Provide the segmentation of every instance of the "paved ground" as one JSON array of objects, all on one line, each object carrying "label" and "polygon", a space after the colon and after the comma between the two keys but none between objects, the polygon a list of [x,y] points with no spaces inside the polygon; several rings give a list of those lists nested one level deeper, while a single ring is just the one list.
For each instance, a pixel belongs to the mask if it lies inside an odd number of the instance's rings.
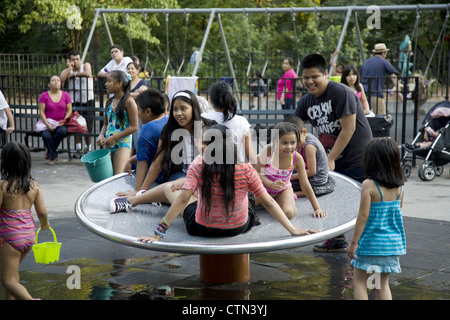
[{"label": "paved ground", "polygon": [[[206,284],[199,281],[199,258],[195,255],[171,254],[127,247],[102,238],[86,230],[76,219],[73,208],[76,200],[80,194],[93,184],[80,160],[67,161],[67,155],[62,154],[58,163],[53,166],[48,166],[41,153],[33,153],[33,175],[42,186],[52,226],[62,244],[60,262],[47,265],[36,264],[32,252],[27,256],[20,267],[20,275],[23,282],[33,296],[48,300],[128,300],[132,299],[223,300],[240,299],[261,300],[313,300],[326,299],[339,300],[352,298],[352,269],[345,254],[332,254],[314,253],[311,246],[287,250],[251,255],[251,278],[248,283],[223,285]],[[404,211],[408,251],[401,259],[403,273],[391,277],[391,288],[394,299],[421,300],[431,300],[450,299],[450,214],[449,210],[450,180],[449,166],[446,166],[443,175],[427,183],[419,179],[415,167],[407,184],[404,202]],[[42,231],[39,241],[49,241],[47,235]],[[81,275],[79,290],[76,286],[77,273]],[[4,294],[0,285],[0,296]],[[351,239],[351,231],[346,236]]]}]

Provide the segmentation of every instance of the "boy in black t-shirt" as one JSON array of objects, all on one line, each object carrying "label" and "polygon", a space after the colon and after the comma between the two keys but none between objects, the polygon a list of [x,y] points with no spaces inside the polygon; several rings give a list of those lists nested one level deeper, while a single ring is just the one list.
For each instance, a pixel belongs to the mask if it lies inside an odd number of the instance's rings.
[{"label": "boy in black t-shirt", "polygon": [[[372,140],[372,132],[364,113],[363,108],[359,100],[349,87],[329,80],[324,57],[318,54],[312,54],[305,57],[301,64],[301,70],[304,86],[309,92],[298,101],[294,115],[305,121],[309,121],[319,134],[319,139],[324,146],[328,156],[329,169],[340,173],[360,182],[364,180],[363,150],[368,141]],[[344,235],[328,240],[323,245],[315,246],[314,251],[325,252],[344,252],[348,244]]]}]

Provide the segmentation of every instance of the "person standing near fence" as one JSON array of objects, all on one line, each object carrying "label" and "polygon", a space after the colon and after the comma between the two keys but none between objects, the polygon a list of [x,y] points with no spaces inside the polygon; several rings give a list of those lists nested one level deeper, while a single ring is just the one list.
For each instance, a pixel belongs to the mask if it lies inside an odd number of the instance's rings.
[{"label": "person standing near fence", "polygon": [[293,109],[293,93],[297,75],[293,68],[294,64],[294,59],[287,56],[283,61],[282,67],[285,73],[283,75],[278,81],[277,86],[277,99],[281,105],[283,110],[288,110]]},{"label": "person standing near fence", "polygon": [[14,132],[15,128],[14,120],[13,115],[9,106],[2,92],[0,90],[0,133],[3,132],[10,134]]},{"label": "person standing near fence", "polygon": [[108,64],[99,71],[97,76],[100,77],[104,77],[104,78],[108,77],[109,73],[115,70],[119,70],[125,72],[123,73],[127,73],[127,67],[129,63],[133,62],[133,61],[130,57],[126,56],[124,56],[124,52],[122,47],[119,45],[114,45],[110,47],[110,53],[112,58]]},{"label": "person standing near fence", "polygon": [[[373,52],[375,56],[366,60],[365,61],[359,71],[364,89],[366,93],[370,94],[370,106],[376,115],[386,115],[386,108],[384,96],[385,77],[387,72],[390,76],[395,87],[397,83],[397,76],[398,72],[386,58],[389,50],[384,43],[379,43],[374,46]],[[394,92],[398,90],[394,87],[391,91]],[[369,90],[369,83],[371,84]]]},{"label": "person standing near fence", "polygon": [[[68,91],[72,100],[73,111],[77,111],[86,118],[87,126],[90,134],[93,128],[94,122],[93,116],[96,115],[94,111],[77,110],[77,107],[95,107],[94,94],[94,87],[90,62],[82,63],[80,53],[77,51],[73,51],[68,54],[69,61],[66,69],[62,71],[60,77],[61,81],[61,85],[63,88],[66,81],[68,84]],[[86,149],[82,151],[82,141],[81,136],[75,136],[75,143],[76,153],[74,154],[74,158],[81,158],[83,153],[91,151],[92,136],[86,136],[85,139]]]},{"label": "person standing near fence", "polygon": [[[301,69],[304,86],[309,92],[298,101],[294,115],[305,121],[309,121],[319,134],[319,139],[328,155],[329,170],[338,172],[360,182],[364,182],[364,147],[372,138],[372,133],[361,104],[357,97],[348,86],[329,80],[325,58],[318,54],[311,54],[302,59]],[[315,252],[345,252],[348,243],[344,234],[342,234],[314,247]]]}]

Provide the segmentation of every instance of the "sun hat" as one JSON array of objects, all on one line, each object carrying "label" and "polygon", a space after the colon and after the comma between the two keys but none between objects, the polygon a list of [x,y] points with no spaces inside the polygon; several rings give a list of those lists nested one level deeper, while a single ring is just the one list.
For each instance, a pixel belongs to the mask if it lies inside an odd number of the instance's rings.
[{"label": "sun hat", "polygon": [[373,51],[374,53],[383,52],[389,51],[391,49],[388,49],[384,43],[378,43],[376,44],[375,45]]}]

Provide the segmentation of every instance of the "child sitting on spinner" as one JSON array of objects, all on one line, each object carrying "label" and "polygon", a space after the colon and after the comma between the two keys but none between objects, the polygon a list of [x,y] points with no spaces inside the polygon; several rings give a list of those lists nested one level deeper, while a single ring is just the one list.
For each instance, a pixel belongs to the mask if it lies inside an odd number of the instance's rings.
[{"label": "child sitting on spinner", "polygon": [[[203,156],[196,157],[189,167],[186,180],[179,195],[157,227],[152,236],[146,237],[139,237],[138,241],[145,243],[159,241],[163,238],[173,221],[182,213],[187,232],[191,235],[207,237],[229,237],[248,232],[254,225],[254,200],[248,196],[250,191],[277,220],[294,236],[306,235],[316,233],[316,230],[296,228],[288,219],[274,199],[268,195],[256,171],[250,163],[244,162],[239,163],[237,159],[237,147],[232,138],[233,134],[225,125],[213,125],[205,134],[205,148]],[[196,190],[198,194],[198,201],[187,205]]]},{"label": "child sitting on spinner", "polygon": [[[293,123],[297,128],[300,134],[300,139],[299,146],[297,150],[303,158],[305,162],[307,176],[310,184],[316,196],[327,194],[333,192],[335,188],[335,181],[329,174],[329,170],[327,158],[327,155],[323,146],[319,140],[313,135],[307,132],[303,121],[299,118],[295,116],[290,116],[285,119],[285,122]],[[294,192],[298,197],[305,195],[299,184],[298,175],[295,171],[291,177],[291,181]]]},{"label": "child sitting on spinner", "polygon": [[283,122],[275,125],[272,130],[274,137],[271,144],[264,147],[258,157],[256,168],[267,191],[277,202],[290,220],[296,215],[297,209],[295,201],[297,197],[294,193],[291,183],[291,176],[294,169],[296,169],[298,174],[298,178],[301,188],[313,207],[315,217],[324,217],[328,214],[321,209],[308,179],[303,159],[296,150],[300,140],[299,133],[296,127],[290,123]]}]

